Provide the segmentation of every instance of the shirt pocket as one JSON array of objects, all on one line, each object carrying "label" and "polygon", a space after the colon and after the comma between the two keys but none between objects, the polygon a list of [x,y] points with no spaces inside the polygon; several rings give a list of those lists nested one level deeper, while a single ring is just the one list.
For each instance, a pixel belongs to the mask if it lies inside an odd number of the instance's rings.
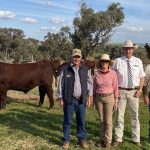
[{"label": "shirt pocket", "polygon": [[126,68],[120,67],[116,69],[118,75],[122,75],[120,76],[124,75],[124,73],[128,70]]},{"label": "shirt pocket", "polygon": [[133,75],[139,75],[139,67],[137,66],[135,67],[133,67]]}]

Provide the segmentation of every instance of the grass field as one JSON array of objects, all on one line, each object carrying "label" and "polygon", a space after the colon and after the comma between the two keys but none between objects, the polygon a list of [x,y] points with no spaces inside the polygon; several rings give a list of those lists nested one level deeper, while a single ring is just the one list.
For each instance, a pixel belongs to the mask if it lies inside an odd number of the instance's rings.
[{"label": "grass field", "polygon": [[[62,109],[57,101],[55,104],[55,108],[48,110],[49,103],[48,105],[48,100],[46,100],[42,108],[37,108],[37,100],[25,99],[23,95],[22,98],[9,98],[7,106],[5,110],[0,110],[0,150],[48,150],[53,149],[57,150],[61,149],[62,128],[63,114]],[[140,110],[141,136],[141,141],[142,147],[140,148],[131,143],[131,134],[130,121],[128,111],[126,112],[125,119],[124,141],[122,145],[115,149],[120,150],[132,150],[141,149],[150,150],[150,145],[147,141],[148,127],[148,123],[149,115],[146,107],[141,100],[140,105]],[[95,109],[91,108],[87,110],[86,117],[86,125],[88,133],[88,138],[90,146],[89,149],[93,150],[99,149],[94,146],[95,142],[99,140],[99,122],[98,115]],[[72,125],[71,136],[71,142],[70,149],[74,150],[81,149],[77,144],[77,140],[75,136],[76,130],[75,117]],[[115,121],[115,114],[114,116],[114,123]]]}]

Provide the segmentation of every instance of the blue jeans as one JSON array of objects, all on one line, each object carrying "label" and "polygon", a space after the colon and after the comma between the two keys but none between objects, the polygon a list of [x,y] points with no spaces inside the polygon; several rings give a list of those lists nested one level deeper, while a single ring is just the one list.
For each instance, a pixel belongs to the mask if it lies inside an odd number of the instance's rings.
[{"label": "blue jeans", "polygon": [[85,102],[84,104],[81,100],[73,99],[71,104],[65,104],[64,109],[63,108],[64,112],[63,131],[63,135],[64,133],[63,141],[65,141],[69,142],[70,140],[70,127],[71,125],[74,112],[76,113],[76,117],[77,129],[76,135],[78,139],[79,140],[83,140],[87,138],[87,132],[85,128],[85,113],[86,107]]}]

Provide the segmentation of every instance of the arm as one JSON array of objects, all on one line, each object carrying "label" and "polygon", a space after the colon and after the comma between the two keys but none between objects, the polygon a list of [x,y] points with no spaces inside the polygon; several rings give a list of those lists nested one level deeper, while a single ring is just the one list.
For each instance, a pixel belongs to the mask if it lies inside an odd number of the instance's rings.
[{"label": "arm", "polygon": [[93,95],[93,80],[92,79],[91,74],[88,70],[88,77],[87,82],[88,94],[86,102],[86,106],[89,107],[90,107],[91,103],[91,98]]},{"label": "arm", "polygon": [[118,97],[119,93],[118,88],[118,83],[117,74],[115,72],[114,77],[113,86],[114,96],[115,102],[118,102]]},{"label": "arm", "polygon": [[145,73],[143,67],[142,61],[140,59],[139,64],[139,70],[140,68],[139,76],[140,80],[139,84],[139,88],[136,92],[134,96],[137,97],[139,97],[141,95],[144,83]]},{"label": "arm", "polygon": [[61,107],[62,106],[64,106],[64,103],[62,97],[62,91],[64,83],[63,72],[63,70],[60,75],[60,76],[58,84],[57,93],[58,97],[60,100]]},{"label": "arm", "polygon": [[114,75],[113,87],[114,91],[113,89],[114,93],[114,98],[115,100],[113,109],[115,110],[113,111],[116,111],[118,106],[118,97],[119,93],[118,88],[118,81],[116,71]]},{"label": "arm", "polygon": [[149,99],[148,95],[146,94],[148,93],[147,89],[147,85],[144,85],[143,90],[143,99],[145,104],[149,105],[150,100]]},{"label": "arm", "polygon": [[144,83],[144,77],[142,77],[141,79],[140,77],[139,89],[136,91],[135,96],[135,97],[139,97],[141,95]]},{"label": "arm", "polygon": [[150,65],[148,65],[145,70],[145,74],[146,74],[144,85],[143,90],[143,97],[144,103],[148,105],[150,102],[148,95],[148,91],[147,87],[148,89],[148,84],[150,81]]},{"label": "arm", "polygon": [[96,101],[96,76],[94,74],[93,83],[93,108],[94,106],[97,110]]}]

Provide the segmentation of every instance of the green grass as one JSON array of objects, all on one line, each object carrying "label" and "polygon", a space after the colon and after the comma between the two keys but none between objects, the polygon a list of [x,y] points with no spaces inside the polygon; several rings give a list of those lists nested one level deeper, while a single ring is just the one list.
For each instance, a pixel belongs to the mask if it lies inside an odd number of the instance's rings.
[{"label": "green grass", "polygon": [[[35,100],[25,100],[9,99],[5,110],[0,110],[0,150],[48,150],[53,149],[57,150],[61,149],[62,128],[63,116],[63,112],[58,102],[55,103],[55,107],[48,111],[48,105],[49,107],[48,101],[45,102],[43,107],[41,108],[36,107],[37,103]],[[88,138],[90,146],[89,149],[93,150],[94,149],[98,149],[94,145],[95,142],[99,140],[99,122],[98,115],[95,109],[91,108],[87,110],[86,117],[86,125],[88,133]],[[141,127],[141,139],[142,149],[146,150],[150,149],[150,144],[147,143],[148,125],[149,113],[148,115],[147,107],[140,101],[140,110],[139,114]],[[127,111],[125,117],[124,143],[119,147],[115,149],[119,150],[132,150],[141,149],[131,143],[131,127],[128,110]],[[77,138],[75,137],[76,133],[75,117],[72,125],[71,136],[71,142],[70,149],[74,150],[81,149],[77,144]],[[115,116],[114,121],[115,123]]]}]

